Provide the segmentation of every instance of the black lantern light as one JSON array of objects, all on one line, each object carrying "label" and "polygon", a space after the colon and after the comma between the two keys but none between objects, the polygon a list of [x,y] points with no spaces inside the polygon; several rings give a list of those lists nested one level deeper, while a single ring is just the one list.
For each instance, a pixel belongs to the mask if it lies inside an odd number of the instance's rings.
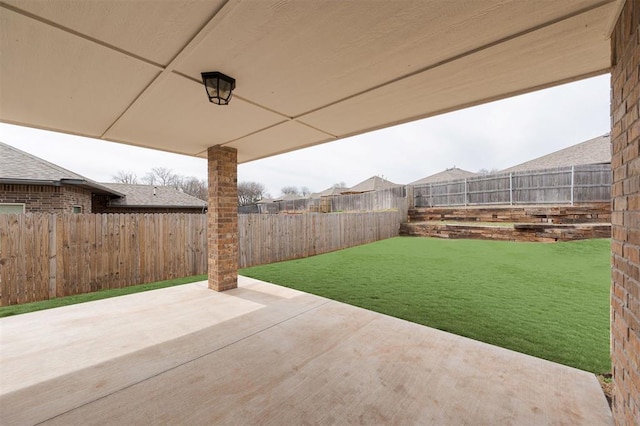
[{"label": "black lantern light", "polygon": [[206,72],[201,74],[207,93],[210,102],[219,105],[227,105],[230,101],[232,96],[232,92],[235,88],[235,79],[217,71],[215,72]]}]

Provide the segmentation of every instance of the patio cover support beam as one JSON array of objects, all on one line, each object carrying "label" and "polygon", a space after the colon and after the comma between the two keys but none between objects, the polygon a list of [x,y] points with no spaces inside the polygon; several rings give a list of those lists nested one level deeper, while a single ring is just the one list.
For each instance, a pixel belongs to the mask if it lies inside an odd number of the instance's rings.
[{"label": "patio cover support beam", "polygon": [[217,291],[229,290],[237,287],[238,267],[238,208],[237,185],[237,150],[233,148],[216,146],[208,148],[208,197],[209,201],[208,214],[208,284],[210,289]]}]

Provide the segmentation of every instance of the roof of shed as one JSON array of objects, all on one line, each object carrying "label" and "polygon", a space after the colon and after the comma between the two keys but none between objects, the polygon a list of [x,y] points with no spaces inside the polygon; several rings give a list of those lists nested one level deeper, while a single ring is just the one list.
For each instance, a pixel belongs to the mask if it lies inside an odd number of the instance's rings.
[{"label": "roof of shed", "polygon": [[208,204],[207,202],[178,190],[172,187],[135,184],[113,183],[101,183],[105,186],[124,195],[124,198],[114,199],[110,201],[110,206],[127,207],[155,207],[178,208],[206,208]]},{"label": "roof of shed", "polygon": [[449,181],[467,178],[477,176],[477,174],[472,172],[461,169],[454,166],[454,167],[445,170],[410,183],[409,185],[417,185]]},{"label": "roof of shed", "polygon": [[605,164],[611,162],[611,150],[610,135],[606,134],[557,151],[500,171],[499,173],[505,173],[544,169],[571,166],[594,164]]}]

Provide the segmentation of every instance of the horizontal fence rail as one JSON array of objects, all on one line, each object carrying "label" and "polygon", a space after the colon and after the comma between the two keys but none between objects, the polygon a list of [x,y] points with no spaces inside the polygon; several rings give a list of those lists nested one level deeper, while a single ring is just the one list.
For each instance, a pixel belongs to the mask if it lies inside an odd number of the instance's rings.
[{"label": "horizontal fence rail", "polygon": [[[188,214],[0,214],[0,306],[10,305],[170,279],[207,273],[207,215]],[[239,265],[244,267],[316,255],[399,235],[400,224],[406,215],[406,211],[293,215],[239,215]]]},{"label": "horizontal fence rail", "polygon": [[548,204],[567,204],[599,202],[609,202],[611,198],[611,184],[612,180],[610,164],[604,165],[588,165],[484,176],[413,186],[415,207],[463,206],[468,205],[483,205]]}]

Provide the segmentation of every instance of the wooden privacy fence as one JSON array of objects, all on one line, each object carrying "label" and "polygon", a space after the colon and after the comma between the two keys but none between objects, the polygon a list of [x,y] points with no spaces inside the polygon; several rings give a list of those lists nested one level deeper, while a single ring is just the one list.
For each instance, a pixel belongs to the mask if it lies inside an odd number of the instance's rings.
[{"label": "wooden privacy fence", "polygon": [[[346,194],[327,196],[316,198],[303,198],[291,200],[286,200],[269,203],[261,204],[256,207],[260,213],[264,213],[275,214],[285,212],[318,212],[322,213],[339,212],[368,212],[392,209],[396,209],[401,211],[408,208],[408,200],[406,194],[406,189],[403,185],[399,187],[357,194]],[[252,213],[254,212],[247,208],[240,213]]]},{"label": "wooden privacy fence", "polygon": [[343,194],[336,196],[330,197],[331,201],[331,211],[337,212],[346,211],[371,211],[389,209],[394,209],[403,210],[407,204],[406,191],[405,186],[358,194]]},{"label": "wooden privacy fence", "polygon": [[259,214],[239,216],[239,230],[240,250],[239,257],[240,267],[245,267],[311,256],[367,243],[399,235],[399,229],[403,219],[402,214],[396,210],[385,212],[347,213],[279,215],[269,215]]},{"label": "wooden privacy fence", "polygon": [[504,205],[527,204],[568,204],[602,202],[609,202],[611,198],[611,184],[612,180],[610,164],[588,165],[483,176],[438,183],[418,185],[414,186],[415,207],[423,207],[500,204]]},{"label": "wooden privacy fence", "polygon": [[[59,297],[207,273],[207,215],[190,214],[0,214],[0,306],[25,303]],[[390,211],[386,212],[291,215],[239,215],[239,262],[242,267],[304,257],[358,245],[399,235],[399,226],[407,212]]]},{"label": "wooden privacy fence", "polygon": [[206,273],[207,269],[206,242],[206,216],[190,214],[19,214],[15,215],[0,215],[0,300],[2,305],[25,303],[57,297],[84,293]]}]

